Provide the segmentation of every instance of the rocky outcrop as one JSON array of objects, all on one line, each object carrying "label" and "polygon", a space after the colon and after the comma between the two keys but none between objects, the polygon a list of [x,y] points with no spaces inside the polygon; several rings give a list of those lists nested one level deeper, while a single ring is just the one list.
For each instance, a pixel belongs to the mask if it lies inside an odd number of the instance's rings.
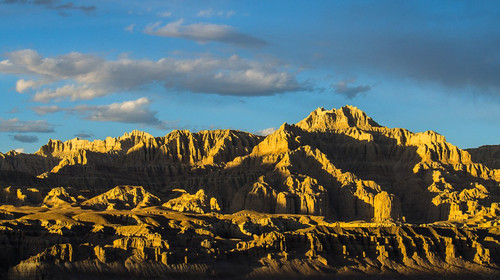
[{"label": "rocky outcrop", "polygon": [[63,142],[56,140],[50,140],[48,144],[41,147],[36,155],[42,158],[58,160],[56,164],[38,172],[38,178],[64,185],[95,190],[109,189],[117,185],[141,185],[156,188],[163,187],[170,182],[175,181],[177,176],[184,176],[187,172],[198,171],[202,173],[222,165],[238,156],[248,154],[263,137],[244,132],[229,130],[201,131],[197,133],[176,130],[163,137],[154,137],[144,132],[134,131],[117,138],[109,138],[91,142],[86,140],[74,139]]},{"label": "rocky outcrop", "polygon": [[476,162],[481,163],[487,166],[492,169],[500,169],[500,145],[486,145],[476,148],[466,149],[466,151],[470,153],[473,161]]},{"label": "rocky outcrop", "polygon": [[190,194],[183,190],[174,190],[181,194],[179,197],[171,199],[167,202],[163,204],[163,207],[177,211],[182,212],[188,212],[204,214],[204,213],[217,212],[221,210],[216,198],[212,197],[208,197],[202,188],[195,194]]},{"label": "rocky outcrop", "polygon": [[[107,157],[123,156],[125,161],[137,160],[141,161],[180,162],[193,165],[198,164],[209,164],[229,161],[237,156],[247,154],[262,137],[243,132],[227,130],[201,131],[197,133],[192,133],[186,130],[175,130],[163,137],[154,137],[146,132],[134,131],[117,138],[108,137],[104,140],[96,140],[92,142],[76,138],[65,142],[57,140],[51,140],[34,154],[44,157],[53,157],[63,159],[68,159],[82,157],[82,153],[97,154]],[[65,164],[88,164],[88,159],[70,161]]]},{"label": "rocky outcrop", "polygon": [[117,186],[109,191],[97,196],[83,202],[82,206],[98,210],[127,209],[131,209],[152,206],[160,204],[160,199],[147,191],[141,186]]},{"label": "rocky outcrop", "polygon": [[[0,171],[4,172],[9,171],[14,171],[18,173],[26,173],[25,177],[26,176],[35,176],[53,168],[59,161],[56,159],[48,158],[34,154],[28,154],[20,153],[13,151],[11,151],[5,154],[0,153]],[[10,178],[5,178],[3,180],[7,180]],[[11,180],[14,178],[9,179]]]},{"label": "rocky outcrop", "polygon": [[402,215],[400,202],[398,198],[393,195],[389,195],[387,192],[383,191],[374,196],[374,221],[377,222],[399,221],[402,219]]},{"label": "rocky outcrop", "polygon": [[42,200],[42,196],[39,190],[35,188],[15,188],[10,186],[0,190],[0,204],[6,204],[18,206],[25,205],[34,205],[39,204]]},{"label": "rocky outcrop", "polygon": [[[446,141],[444,137],[434,132],[413,133],[407,130],[382,127],[357,108],[348,105],[340,109],[329,111],[319,108],[296,125],[285,124],[255,147],[249,158],[264,158],[256,163],[266,165],[273,155],[284,154],[307,147],[320,152],[327,161],[321,160],[319,169],[325,170],[327,165],[350,176],[328,176],[324,172],[312,171],[311,165],[300,164],[307,159],[297,160],[291,173],[315,173],[312,177],[322,182],[328,182],[323,185],[329,194],[331,205],[344,205],[346,209],[356,209],[346,211],[338,209],[335,214],[345,219],[368,218],[376,220],[382,217],[375,217],[374,196],[381,192],[387,193],[391,199],[386,201],[390,206],[386,209],[376,209],[377,214],[390,213],[399,220],[405,216],[408,220],[421,222],[439,220],[454,219],[458,216],[449,212],[451,204],[471,203],[486,208],[490,207],[490,200],[496,201],[499,199],[497,186],[500,178],[496,172],[483,165],[473,162],[469,153],[459,149]],[[351,177],[356,181],[369,181],[372,188],[362,188],[358,191],[345,192],[346,188],[340,193],[336,184],[345,185],[342,178]],[[462,217],[467,218],[480,212],[462,206],[465,212]],[[367,183],[352,183],[362,185]]]},{"label": "rocky outcrop", "polygon": [[51,190],[49,192],[45,197],[43,201],[43,205],[49,207],[58,207],[67,206],[77,202],[77,199],[68,193],[66,189],[62,187],[57,187],[59,188],[54,188]]},{"label": "rocky outcrop", "polygon": [[338,109],[326,110],[323,108],[319,108],[314,111],[306,118],[298,123],[297,126],[307,131],[323,130],[322,131],[341,129],[346,129],[354,127],[361,129],[367,129],[369,130],[375,127],[381,127],[376,122],[366,115],[366,113],[353,106],[348,105]]}]

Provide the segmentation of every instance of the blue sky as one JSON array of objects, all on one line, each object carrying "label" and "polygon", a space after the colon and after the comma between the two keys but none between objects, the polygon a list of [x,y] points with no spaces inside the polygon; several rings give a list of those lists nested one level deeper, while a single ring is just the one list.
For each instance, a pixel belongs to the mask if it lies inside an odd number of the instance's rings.
[{"label": "blue sky", "polygon": [[318,107],[337,108],[347,104],[357,106],[382,125],[406,128],[414,132],[433,130],[446,136],[447,140],[461,148],[500,143],[500,3],[492,1],[147,1],[0,0],[0,92],[3,98],[0,104],[0,151],[18,150],[32,153],[50,139],[68,140],[77,137],[93,140],[119,136],[136,128],[160,137],[175,129],[198,130],[228,128],[265,134],[280,126],[283,122],[296,123]]}]

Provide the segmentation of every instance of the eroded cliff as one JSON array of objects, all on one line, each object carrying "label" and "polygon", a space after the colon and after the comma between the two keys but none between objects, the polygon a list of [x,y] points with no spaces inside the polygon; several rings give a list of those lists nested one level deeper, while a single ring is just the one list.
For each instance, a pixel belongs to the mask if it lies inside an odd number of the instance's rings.
[{"label": "eroded cliff", "polygon": [[265,137],[234,130],[218,130],[193,133],[186,130],[177,130],[159,138],[137,130],[119,137],[92,141],[77,139],[65,141],[51,140],[34,154],[0,153],[0,244],[9,254],[2,262],[5,275],[17,279],[25,277],[39,278],[81,274],[91,277],[107,270],[114,277],[150,277],[195,276],[233,277],[233,268],[240,260],[248,265],[237,267],[244,272],[239,277],[353,275],[426,275],[434,273],[496,277],[498,273],[498,226],[500,210],[500,156],[495,145],[465,151],[447,142],[444,136],[432,131],[414,133],[405,129],[383,127],[354,106],[346,106],[339,109],[326,110],[320,107],[297,124],[284,124],[273,133]]},{"label": "eroded cliff", "polygon": [[11,212],[13,216],[2,218],[0,230],[1,268],[9,279],[68,279],[77,276],[81,278],[153,278],[158,279],[204,277],[214,278],[311,277],[343,277],[347,279],[362,279],[368,276],[395,279],[398,275],[402,278],[424,279],[433,276],[466,279],[496,279],[500,274],[498,253],[500,249],[498,226],[470,228],[438,225],[429,226],[362,223],[329,223],[319,216],[265,214],[249,211],[244,211],[229,215],[213,214],[184,214],[161,207],[151,207],[132,210],[111,210],[100,212],[70,208],[52,209],[40,214],[36,208],[15,209],[3,206],[2,210]]}]

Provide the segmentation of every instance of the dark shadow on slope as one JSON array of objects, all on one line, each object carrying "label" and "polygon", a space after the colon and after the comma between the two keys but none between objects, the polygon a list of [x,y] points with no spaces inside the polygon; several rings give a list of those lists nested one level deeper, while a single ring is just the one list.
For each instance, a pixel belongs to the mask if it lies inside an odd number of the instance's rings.
[{"label": "dark shadow on slope", "polygon": [[500,145],[487,145],[476,148],[464,149],[470,153],[471,157],[474,162],[482,163],[492,169],[500,169]]},{"label": "dark shadow on slope", "polygon": [[[432,199],[435,195],[428,190],[428,185],[425,181],[427,174],[420,172],[414,173],[414,166],[422,160],[417,152],[417,146],[406,146],[398,145],[395,139],[387,137],[383,133],[375,131],[363,131],[373,136],[373,141],[358,140],[344,134],[333,131],[321,132],[311,132],[301,131],[301,145],[309,145],[322,151],[336,167],[354,174],[361,179],[374,181],[384,190],[399,197],[402,203],[403,214],[409,222],[427,222],[429,217],[436,216],[428,211],[442,211],[442,215],[446,215],[446,206],[440,207],[444,209],[433,209]],[[443,164],[448,173],[444,175],[447,181],[453,185],[453,190],[458,192],[471,187],[470,182],[476,182],[482,184],[488,189],[491,197],[479,202],[487,206],[492,202],[498,201],[500,190],[496,181],[488,180],[473,176],[467,172],[455,170],[452,165]]]},{"label": "dark shadow on slope", "polygon": [[[218,141],[204,143],[204,139],[197,139],[193,133],[193,139],[185,139],[179,136],[179,143],[170,141],[157,147],[143,146],[138,149],[124,153],[106,153],[86,152],[86,164],[71,164],[64,166],[56,173],[48,174],[51,180],[90,191],[108,189],[118,185],[138,185],[155,190],[160,193],[169,191],[174,188],[181,188],[194,192],[204,185],[213,185],[218,178],[214,175],[220,174],[221,168],[224,163],[232,160],[236,157],[248,154],[262,139],[258,137],[254,139],[244,139],[245,133],[231,130],[227,139],[224,139],[224,143],[227,147],[222,149],[214,155],[214,159],[219,161],[209,164],[203,162],[209,155],[203,153],[203,147],[211,152]],[[189,150],[190,145],[194,145],[195,150]],[[236,149],[230,145],[236,145]],[[195,144],[189,143],[193,140]]]}]

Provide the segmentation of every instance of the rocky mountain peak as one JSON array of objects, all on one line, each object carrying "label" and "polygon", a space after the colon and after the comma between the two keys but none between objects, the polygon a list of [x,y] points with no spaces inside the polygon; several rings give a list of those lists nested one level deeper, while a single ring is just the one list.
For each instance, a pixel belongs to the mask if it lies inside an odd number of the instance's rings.
[{"label": "rocky mountain peak", "polygon": [[314,111],[307,117],[298,123],[296,125],[307,131],[320,130],[324,131],[328,130],[345,129],[355,127],[362,129],[370,130],[374,127],[380,127],[380,125],[371,118],[366,115],[366,113],[354,106],[346,105],[339,109],[325,110],[322,106]]},{"label": "rocky mountain peak", "polygon": [[146,132],[137,130],[133,130],[133,131],[129,133],[127,132],[121,137],[124,138],[130,138],[134,137],[145,138],[155,138],[152,135]]}]

